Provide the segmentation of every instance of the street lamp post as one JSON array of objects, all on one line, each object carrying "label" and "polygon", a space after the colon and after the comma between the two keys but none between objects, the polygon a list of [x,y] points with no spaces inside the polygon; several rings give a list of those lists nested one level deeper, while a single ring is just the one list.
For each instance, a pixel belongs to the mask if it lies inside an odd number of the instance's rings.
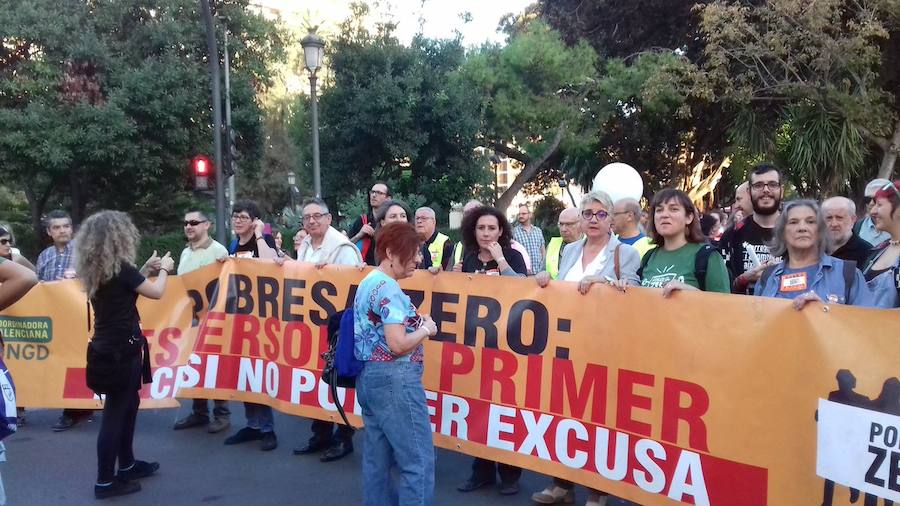
[{"label": "street lamp post", "polygon": [[288,172],[287,179],[289,187],[291,198],[291,211],[296,212],[297,210],[295,200],[295,193],[297,193],[297,189],[295,185],[296,181],[295,173],[291,172]]},{"label": "street lamp post", "polygon": [[302,39],[301,44],[304,52],[305,62],[305,66],[310,74],[311,104],[312,136],[313,164],[313,178],[315,197],[321,197],[321,177],[320,172],[318,126],[317,97],[316,83],[317,81],[317,71],[321,68],[324,54],[324,48],[325,44],[324,40],[315,33],[312,32]]}]

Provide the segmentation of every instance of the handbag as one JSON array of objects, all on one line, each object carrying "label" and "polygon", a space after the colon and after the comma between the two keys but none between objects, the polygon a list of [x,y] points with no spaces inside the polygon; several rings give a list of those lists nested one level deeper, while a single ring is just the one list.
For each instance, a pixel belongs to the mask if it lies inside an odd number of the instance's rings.
[{"label": "handbag", "polygon": [[92,340],[88,345],[86,360],[87,364],[85,374],[87,386],[98,395],[121,391],[133,385],[134,364],[133,359],[143,351],[144,358],[142,368],[146,370],[149,360],[149,349],[147,341],[142,334],[136,333],[128,338],[125,342],[113,344],[105,343],[101,345]]}]

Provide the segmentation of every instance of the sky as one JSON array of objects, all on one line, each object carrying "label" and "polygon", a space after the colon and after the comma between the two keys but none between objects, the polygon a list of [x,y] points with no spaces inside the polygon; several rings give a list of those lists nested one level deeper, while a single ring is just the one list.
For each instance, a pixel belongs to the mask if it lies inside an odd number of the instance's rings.
[{"label": "sky", "polygon": [[[455,30],[462,32],[464,45],[476,46],[488,41],[501,43],[505,36],[497,31],[498,22],[508,13],[519,13],[535,0],[370,0],[369,4],[378,17],[390,16],[398,25],[396,36],[407,44],[420,29],[428,38],[452,38]],[[325,35],[350,13],[350,0],[254,0],[250,3],[262,6],[267,11],[280,13],[283,19],[292,25],[299,24],[322,25],[320,31]],[[466,12],[471,13],[470,23],[464,23],[460,16]]]}]

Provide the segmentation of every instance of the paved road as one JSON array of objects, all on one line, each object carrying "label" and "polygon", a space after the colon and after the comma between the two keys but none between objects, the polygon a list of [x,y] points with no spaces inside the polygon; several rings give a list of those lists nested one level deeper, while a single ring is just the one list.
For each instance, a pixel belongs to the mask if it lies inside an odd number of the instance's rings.
[{"label": "paved road", "polygon": [[[274,452],[261,452],[255,442],[232,447],[222,445],[227,433],[211,435],[200,429],[172,432],[171,426],[177,415],[176,409],[143,410],[139,413],[135,449],[138,458],[159,461],[162,467],[158,475],[142,481],[143,490],[139,493],[95,504],[146,505],[254,505],[352,505],[361,503],[361,473],[362,433],[355,436],[356,452],[341,461],[324,464],[313,456],[292,456],[292,448],[309,436],[309,420],[276,413],[276,428],[280,446]],[[44,506],[94,504],[93,485],[96,475],[96,438],[100,422],[99,412],[94,422],[81,424],[67,432],[55,433],[49,429],[59,415],[59,410],[28,410],[27,425],[6,441],[8,462],[0,466],[10,505]],[[515,497],[502,497],[493,489],[484,489],[467,494],[459,494],[454,487],[468,476],[471,458],[438,448],[436,456],[436,505],[530,505],[530,493],[543,487],[548,479],[533,472],[522,473],[522,491]],[[242,406],[232,402],[233,423],[243,422]],[[579,486],[577,500],[583,505],[585,490]],[[185,405],[180,413],[188,412]]]}]

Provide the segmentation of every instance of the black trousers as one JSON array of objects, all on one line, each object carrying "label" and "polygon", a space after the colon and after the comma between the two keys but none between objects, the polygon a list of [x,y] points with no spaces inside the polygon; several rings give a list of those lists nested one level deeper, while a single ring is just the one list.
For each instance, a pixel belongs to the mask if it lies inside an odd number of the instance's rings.
[{"label": "black trousers", "polygon": [[134,463],[133,442],[136,420],[140,399],[139,391],[141,384],[141,355],[139,354],[134,358],[133,373],[127,384],[120,390],[105,395],[102,422],[97,441],[98,469],[98,483],[106,483],[113,480],[115,473],[117,459],[119,468],[128,467]]},{"label": "black trousers", "polygon": [[478,481],[485,481],[495,479],[495,472],[499,473],[500,479],[502,483],[517,483],[522,473],[522,469],[505,463],[499,463],[481,458],[475,458],[472,467],[472,478]]},{"label": "black trousers", "polygon": [[334,429],[335,423],[316,419],[312,423],[312,430],[313,434],[312,439],[323,441],[327,441],[352,443],[352,438],[355,431],[353,427],[342,424],[338,424],[336,432]]}]

